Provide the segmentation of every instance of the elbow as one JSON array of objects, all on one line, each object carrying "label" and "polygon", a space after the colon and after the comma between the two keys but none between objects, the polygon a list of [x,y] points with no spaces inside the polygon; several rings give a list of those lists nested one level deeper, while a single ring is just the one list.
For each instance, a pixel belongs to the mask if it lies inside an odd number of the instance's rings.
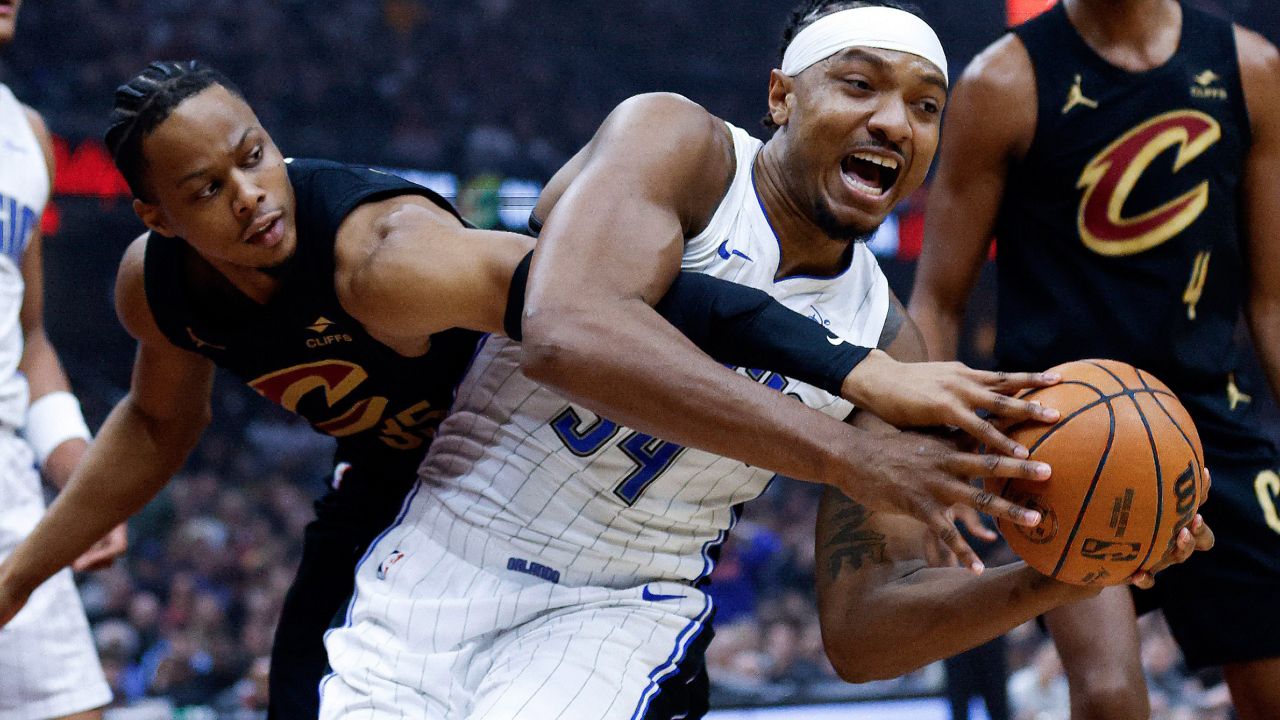
[{"label": "elbow", "polygon": [[903,642],[901,634],[892,630],[891,624],[878,620],[862,606],[857,613],[859,627],[852,627],[847,623],[840,624],[823,622],[822,629],[824,650],[838,677],[845,682],[856,684],[895,678],[919,669],[934,659],[913,652],[912,643]]},{"label": "elbow", "polygon": [[520,363],[524,375],[537,382],[552,385],[578,369],[584,348],[582,338],[591,336],[592,332],[586,314],[573,308],[556,306],[526,311],[523,319]]},{"label": "elbow", "polygon": [[864,645],[845,639],[837,649],[829,643],[824,642],[828,657],[838,677],[847,683],[858,684],[881,680],[893,679],[914,671],[928,663],[908,663],[895,656],[895,651],[891,648]]}]

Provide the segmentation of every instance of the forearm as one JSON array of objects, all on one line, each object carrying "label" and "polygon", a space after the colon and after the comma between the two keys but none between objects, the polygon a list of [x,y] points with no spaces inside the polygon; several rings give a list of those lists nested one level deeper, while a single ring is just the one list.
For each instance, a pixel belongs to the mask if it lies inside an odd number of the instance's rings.
[{"label": "forearm", "polygon": [[30,397],[33,401],[50,392],[69,391],[70,385],[54,348],[44,332],[40,331],[26,334],[24,341],[23,355],[18,367],[26,378],[30,393]]},{"label": "forearm", "polygon": [[799,479],[820,482],[828,481],[834,453],[860,453],[867,436],[745,377],[729,371],[703,353],[639,298],[558,304],[554,312],[529,312],[524,323],[524,371],[528,376],[557,390],[612,420],[679,444],[723,455]]},{"label": "forearm", "polygon": [[864,594],[842,593],[837,586],[824,594],[825,603],[821,603],[823,636],[830,659],[842,678],[853,683],[896,677],[991,640],[1057,606],[1094,595],[1098,590],[1059,583],[1020,562],[988,570],[978,577],[961,568],[930,568],[921,566]]},{"label": "forearm", "polygon": [[197,420],[177,420],[161,422],[146,416],[128,395],[109,416],[96,440],[71,478],[36,528],[0,567],[0,585],[26,593],[69,564],[110,530],[128,518],[155,496],[181,464],[198,438],[205,424]]},{"label": "forearm", "polygon": [[963,305],[959,304],[948,306],[940,302],[936,296],[927,293],[917,292],[911,298],[909,312],[924,339],[929,360],[937,361],[954,360],[958,355],[960,334],[963,321]]}]

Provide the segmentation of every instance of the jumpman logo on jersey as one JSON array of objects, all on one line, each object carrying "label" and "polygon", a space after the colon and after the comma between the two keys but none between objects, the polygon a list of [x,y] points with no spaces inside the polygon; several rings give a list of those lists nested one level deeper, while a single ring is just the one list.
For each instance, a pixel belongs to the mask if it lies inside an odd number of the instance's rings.
[{"label": "jumpman logo on jersey", "polygon": [[1241,391],[1236,384],[1234,373],[1228,375],[1227,395],[1230,410],[1234,411],[1242,404],[1247,404],[1252,402],[1252,396]]},{"label": "jumpman logo on jersey", "polygon": [[1081,106],[1091,109],[1097,109],[1099,104],[1095,101],[1085,96],[1082,87],[1082,77],[1079,73],[1074,76],[1074,82],[1068,93],[1067,101],[1062,110],[1062,114],[1066,114],[1076,107]]}]

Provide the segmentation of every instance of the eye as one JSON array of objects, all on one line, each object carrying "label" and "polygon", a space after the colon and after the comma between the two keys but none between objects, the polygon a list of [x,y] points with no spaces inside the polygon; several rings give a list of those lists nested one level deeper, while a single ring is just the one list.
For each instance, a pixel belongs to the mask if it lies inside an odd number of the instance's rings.
[{"label": "eye", "polygon": [[201,188],[196,195],[197,199],[207,199],[216,195],[221,186],[219,182],[215,181],[212,181]]},{"label": "eye", "polygon": [[260,162],[263,156],[263,149],[262,145],[257,145],[248,153],[246,164],[252,166]]},{"label": "eye", "polygon": [[868,81],[862,78],[856,77],[854,78],[846,78],[845,81],[848,85],[860,91],[868,92],[874,89]]},{"label": "eye", "polygon": [[926,99],[919,102],[918,105],[922,111],[928,114],[935,115],[941,113],[941,104],[932,99]]}]

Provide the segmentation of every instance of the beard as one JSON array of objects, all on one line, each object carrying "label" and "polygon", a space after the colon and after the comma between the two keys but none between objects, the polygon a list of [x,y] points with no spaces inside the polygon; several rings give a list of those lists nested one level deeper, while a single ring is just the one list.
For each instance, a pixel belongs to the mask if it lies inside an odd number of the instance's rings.
[{"label": "beard", "polygon": [[297,249],[296,244],[293,250],[290,254],[274,264],[256,268],[261,272],[277,280],[282,279],[291,273],[296,264]]},{"label": "beard", "polygon": [[868,242],[879,227],[879,224],[871,228],[859,227],[839,221],[831,209],[825,198],[819,198],[813,209],[813,219],[815,224],[826,234],[834,240],[848,242],[852,244]]}]

